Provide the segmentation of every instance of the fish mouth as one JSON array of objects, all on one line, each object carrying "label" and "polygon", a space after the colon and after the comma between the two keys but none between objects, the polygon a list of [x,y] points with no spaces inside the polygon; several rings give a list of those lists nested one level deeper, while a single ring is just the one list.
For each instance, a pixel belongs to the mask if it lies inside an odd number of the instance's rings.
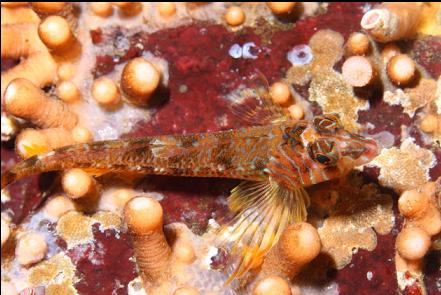
[{"label": "fish mouth", "polygon": [[364,139],[363,140],[363,147],[364,151],[363,152],[357,160],[357,165],[362,165],[367,163],[374,159],[379,153],[380,152],[379,147],[377,141],[373,139],[366,138]]},{"label": "fish mouth", "polygon": [[379,147],[377,141],[373,139],[367,138],[357,135],[351,134],[350,136],[352,140],[348,145],[348,146],[344,148],[342,152],[342,156],[346,156],[352,160],[355,166],[359,166],[365,164],[369,162],[376,157],[379,153]]}]

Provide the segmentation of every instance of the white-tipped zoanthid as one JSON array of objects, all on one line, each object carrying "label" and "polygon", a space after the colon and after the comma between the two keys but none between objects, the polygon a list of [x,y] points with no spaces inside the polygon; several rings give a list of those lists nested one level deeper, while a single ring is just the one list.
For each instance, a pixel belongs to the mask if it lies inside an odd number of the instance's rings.
[{"label": "white-tipped zoanthid", "polygon": [[176,260],[185,264],[191,264],[196,258],[196,257],[193,246],[192,245],[189,241],[185,240],[178,240],[173,246],[173,255]]},{"label": "white-tipped zoanthid", "polygon": [[[395,262],[397,273],[408,273],[419,281],[419,277],[423,275],[424,258],[428,252],[432,244],[431,237],[438,235],[441,231],[441,213],[439,207],[439,193],[441,190],[441,181],[429,182],[416,189],[405,191],[400,197],[398,203],[399,211],[405,218],[401,232],[397,235],[396,242],[396,253]],[[404,289],[403,284],[399,284],[400,289]]]},{"label": "white-tipped zoanthid", "polygon": [[365,33],[355,32],[350,35],[345,45],[345,55],[347,56],[360,55],[365,55],[369,53],[370,47],[370,42],[368,37]]},{"label": "white-tipped zoanthid", "polygon": [[276,82],[271,85],[269,92],[270,90],[270,95],[273,101],[277,104],[282,105],[280,106],[285,106],[290,103],[292,98],[290,90],[288,84],[284,82]]},{"label": "white-tipped zoanthid", "polygon": [[305,222],[301,222],[289,226],[282,234],[278,242],[270,251],[264,260],[262,267],[261,275],[265,277],[269,275],[275,275],[289,279],[298,274],[303,266],[311,261],[319,254],[321,247],[321,242],[317,230],[311,225]]},{"label": "white-tipped zoanthid", "polygon": [[42,128],[61,127],[69,129],[74,127],[77,123],[77,116],[61,101],[49,98],[42,90],[26,79],[19,78],[12,81],[5,90],[4,99],[5,110],[9,113],[20,118],[22,118],[31,122],[37,126]]},{"label": "white-tipped zoanthid", "polygon": [[255,295],[292,295],[291,288],[288,282],[284,279],[278,276],[269,276],[258,282],[253,290],[252,294]]},{"label": "white-tipped zoanthid", "polygon": [[31,9],[27,7],[19,7],[21,6],[11,8],[3,6],[1,10],[1,25],[26,24],[39,24],[41,20],[39,16]]},{"label": "white-tipped zoanthid", "polygon": [[71,134],[73,139],[76,143],[88,143],[92,141],[93,141],[93,135],[89,129],[85,127],[78,125],[71,130]]},{"label": "white-tipped zoanthid", "polygon": [[121,77],[121,89],[127,96],[127,100],[136,105],[144,105],[148,104],[150,98],[153,93],[158,87],[161,79],[161,75],[157,68],[152,63],[141,57],[130,60],[124,67]]},{"label": "white-tipped zoanthid", "polygon": [[417,218],[421,218],[425,213],[429,205],[429,199],[430,197],[423,193],[416,190],[412,190],[406,191],[400,196],[398,203],[400,213],[407,218],[411,218],[412,219]]},{"label": "white-tipped zoanthid", "polygon": [[49,15],[60,13],[68,4],[67,2],[30,2],[33,9],[40,14]]},{"label": "white-tipped zoanthid", "polygon": [[15,251],[16,258],[19,263],[24,266],[29,266],[43,260],[46,255],[48,248],[45,240],[43,236],[37,233],[33,232],[28,232],[18,237],[18,239]]},{"label": "white-tipped zoanthid", "polygon": [[135,197],[135,192],[133,189],[125,188],[119,188],[108,192],[104,192],[101,196],[99,200],[98,209],[101,210],[114,212],[119,215],[122,215],[124,208],[128,201],[129,201]]},{"label": "white-tipped zoanthid", "polygon": [[172,254],[171,248],[168,244],[163,231],[163,211],[159,202],[151,198],[145,197],[135,197],[126,204],[124,211],[124,218],[132,237],[136,260],[145,283],[155,283],[168,277],[170,273],[170,261]]},{"label": "white-tipped zoanthid", "polygon": [[[46,47],[40,39],[38,35],[38,24],[30,23],[24,24],[14,24],[2,25],[1,30],[1,58],[10,58],[18,60],[22,58],[25,59],[14,67],[1,73],[1,93],[2,105],[4,101],[4,93],[6,88],[13,79],[20,78],[27,79],[38,87],[42,87],[52,83],[56,76],[57,65]],[[9,41],[14,39],[14,43]]]},{"label": "white-tipped zoanthid", "polygon": [[381,51],[381,55],[383,62],[383,63],[387,65],[391,58],[399,54],[401,54],[401,49],[394,43],[389,43],[385,45]]},{"label": "white-tipped zoanthid", "polygon": [[176,14],[176,3],[172,2],[158,2],[157,5],[157,9],[159,14],[163,17],[170,17]]},{"label": "white-tipped zoanthid", "polygon": [[68,49],[72,47],[75,42],[77,41],[66,19],[60,16],[49,16],[41,23],[38,29],[39,36],[45,45],[52,50],[59,51],[63,51]]},{"label": "white-tipped zoanthid", "polygon": [[304,117],[304,113],[303,109],[300,105],[296,104],[294,104],[288,107],[288,111],[292,119],[293,118],[295,120],[300,120]]},{"label": "white-tipped zoanthid", "polygon": [[385,2],[379,6],[365,13],[361,21],[361,27],[369,33],[375,41],[383,42],[387,42],[410,38],[414,37],[417,31],[418,25],[421,22],[423,5],[422,2],[411,2],[407,3],[403,2],[392,3],[394,2],[387,3]]},{"label": "white-tipped zoanthid", "polygon": [[389,61],[387,65],[387,72],[389,79],[393,82],[398,85],[406,85],[412,81],[415,75],[416,67],[415,63],[412,58],[405,54],[399,54],[392,57]]},{"label": "white-tipped zoanthid", "polygon": [[186,264],[190,264],[194,262],[196,258],[196,254],[188,234],[186,225],[179,223],[174,223],[168,225],[165,232],[172,249],[172,254],[174,261],[179,263]]},{"label": "white-tipped zoanthid", "polygon": [[2,7],[15,8],[23,6],[27,6],[29,2],[1,2],[1,5]]},{"label": "white-tipped zoanthid", "polygon": [[57,74],[59,80],[63,81],[67,81],[72,79],[74,77],[75,73],[75,67],[72,63],[68,62],[64,62],[58,65]]},{"label": "white-tipped zoanthid", "polygon": [[119,8],[119,10],[120,14],[124,17],[130,17],[138,15],[142,10],[142,3],[138,2],[111,2],[111,3]]},{"label": "white-tipped zoanthid", "polygon": [[81,98],[81,93],[77,86],[72,82],[70,81],[62,81],[57,85],[56,89],[56,93],[59,98],[63,101],[67,103],[73,103],[79,101]]},{"label": "white-tipped zoanthid", "polygon": [[431,114],[427,114],[423,116],[422,117],[420,123],[420,128],[423,132],[428,133],[436,133],[441,134],[441,116],[439,115]]},{"label": "white-tipped zoanthid", "polygon": [[441,214],[435,200],[435,194],[436,182],[428,182],[418,190],[405,191],[399,198],[398,205],[400,213],[407,219],[406,226],[418,227],[424,230],[429,236],[433,236],[441,232]]},{"label": "white-tipped zoanthid", "polygon": [[90,2],[88,5],[89,9],[97,16],[104,17],[108,17],[113,14],[113,7],[110,2]]},{"label": "white-tipped zoanthid", "polygon": [[121,98],[119,89],[115,82],[111,79],[106,77],[102,77],[94,80],[92,87],[92,95],[94,98],[100,105],[108,107],[113,107],[117,105],[121,102]]},{"label": "white-tipped zoanthid", "polygon": [[88,194],[94,192],[95,182],[92,176],[88,173],[81,169],[74,168],[68,170],[63,173],[61,182],[64,191],[71,197],[75,199],[84,197]]},{"label": "white-tipped zoanthid", "polygon": [[296,5],[296,2],[266,2],[268,7],[269,7],[274,14],[284,14],[289,13],[293,10]]},{"label": "white-tipped zoanthid", "polygon": [[396,240],[396,244],[397,250],[401,257],[407,260],[418,260],[424,257],[429,249],[431,244],[430,236],[424,230],[417,227],[405,227],[398,235]]},{"label": "white-tipped zoanthid", "polygon": [[233,7],[229,7],[225,13],[224,18],[228,25],[233,26],[237,26],[243,24],[245,20],[245,14],[242,8],[238,6],[231,6]]},{"label": "white-tipped zoanthid", "polygon": [[57,220],[65,213],[72,210],[75,210],[75,204],[72,200],[72,199],[67,197],[63,195],[59,195],[50,199],[45,205],[43,209],[44,212],[50,217]]},{"label": "white-tipped zoanthid", "polygon": [[342,74],[345,81],[350,85],[354,87],[364,87],[373,84],[377,76],[377,71],[374,66],[372,62],[367,58],[363,56],[352,56],[345,60],[342,66]]}]

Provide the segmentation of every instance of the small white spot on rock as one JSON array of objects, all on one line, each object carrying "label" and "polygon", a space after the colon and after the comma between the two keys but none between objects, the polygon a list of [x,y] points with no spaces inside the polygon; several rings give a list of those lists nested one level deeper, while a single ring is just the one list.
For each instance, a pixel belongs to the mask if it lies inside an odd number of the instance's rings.
[{"label": "small white spot on rock", "polygon": [[239,44],[235,44],[231,46],[229,50],[229,55],[234,58],[237,59],[241,58],[242,56],[242,48]]},{"label": "small white spot on rock", "polygon": [[259,57],[251,52],[252,47],[257,48],[254,42],[246,42],[242,47],[242,57],[245,59],[256,59]]},{"label": "small white spot on rock", "polygon": [[287,59],[294,65],[305,65],[310,63],[313,59],[313,54],[311,48],[307,45],[300,45],[293,47],[287,54]]}]

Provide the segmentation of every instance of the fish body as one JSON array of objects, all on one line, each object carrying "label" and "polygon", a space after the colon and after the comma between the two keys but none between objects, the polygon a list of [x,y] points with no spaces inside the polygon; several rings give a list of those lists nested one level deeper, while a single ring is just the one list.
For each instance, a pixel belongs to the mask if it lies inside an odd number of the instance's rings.
[{"label": "fish body", "polygon": [[34,156],[16,165],[2,175],[2,188],[15,180],[37,173],[74,168],[81,168],[95,171],[110,172],[130,172],[148,174],[200,177],[214,177],[231,178],[255,181],[265,180],[266,176],[264,170],[268,163],[272,142],[278,127],[271,125],[266,125],[218,132],[183,135],[174,135],[156,136],[132,139],[101,141],[85,144],[78,144],[60,148]]},{"label": "fish body", "polygon": [[219,246],[227,245],[233,255],[238,257],[236,266],[227,283],[242,276],[249,270],[260,265],[266,254],[277,241],[285,228],[292,223],[306,220],[309,198],[304,188],[324,181],[341,177],[354,167],[368,162],[378,154],[376,142],[346,131],[341,125],[336,115],[322,115],[314,117],[311,121],[293,121],[288,119],[270,122],[252,127],[217,132],[186,135],[170,135],[98,142],[68,146],[34,156],[16,165],[2,174],[2,189],[15,180],[37,173],[74,168],[81,168],[100,174],[111,172],[131,172],[148,174],[201,177],[216,177],[240,179],[244,181],[233,189],[228,200],[230,209],[236,214],[233,220],[218,232]]},{"label": "fish body", "polygon": [[[335,130],[319,130],[317,121],[330,120],[327,116],[320,116],[311,121],[289,121],[278,124],[271,124],[217,132],[185,135],[169,135],[120,140],[100,141],[89,144],[78,144],[61,148],[34,156],[16,165],[2,175],[2,188],[15,180],[37,173],[74,168],[82,168],[105,172],[131,172],[147,174],[182,176],[231,178],[252,181],[262,181],[270,178],[289,189],[297,189],[339,177],[345,171],[369,161],[376,155],[376,145],[375,141],[359,137],[348,132],[340,127]],[[328,158],[333,162],[325,163]]]}]

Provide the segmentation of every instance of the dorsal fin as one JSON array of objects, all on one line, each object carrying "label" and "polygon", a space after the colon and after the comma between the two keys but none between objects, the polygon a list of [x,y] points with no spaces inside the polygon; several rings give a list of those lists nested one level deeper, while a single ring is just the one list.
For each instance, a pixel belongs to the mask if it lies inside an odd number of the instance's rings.
[{"label": "dorsal fin", "polygon": [[273,102],[269,93],[269,85],[264,75],[260,71],[256,70],[246,77],[244,86],[240,87],[227,97],[230,101],[228,105],[233,114],[242,120],[253,125],[264,125],[286,121],[289,117],[286,112],[284,112],[283,108]]},{"label": "dorsal fin", "polygon": [[251,269],[259,266],[262,262],[264,257],[271,248],[278,240],[284,229],[290,224],[297,222],[306,220],[306,209],[309,204],[309,198],[305,190],[301,188],[293,191],[286,188],[271,180],[257,182],[243,182],[233,189],[228,200],[230,209],[237,213],[230,223],[221,228],[220,233],[220,244],[230,248],[232,256],[237,255],[239,261],[235,270],[230,276],[226,283],[227,284],[231,283],[235,278],[239,278]]}]

